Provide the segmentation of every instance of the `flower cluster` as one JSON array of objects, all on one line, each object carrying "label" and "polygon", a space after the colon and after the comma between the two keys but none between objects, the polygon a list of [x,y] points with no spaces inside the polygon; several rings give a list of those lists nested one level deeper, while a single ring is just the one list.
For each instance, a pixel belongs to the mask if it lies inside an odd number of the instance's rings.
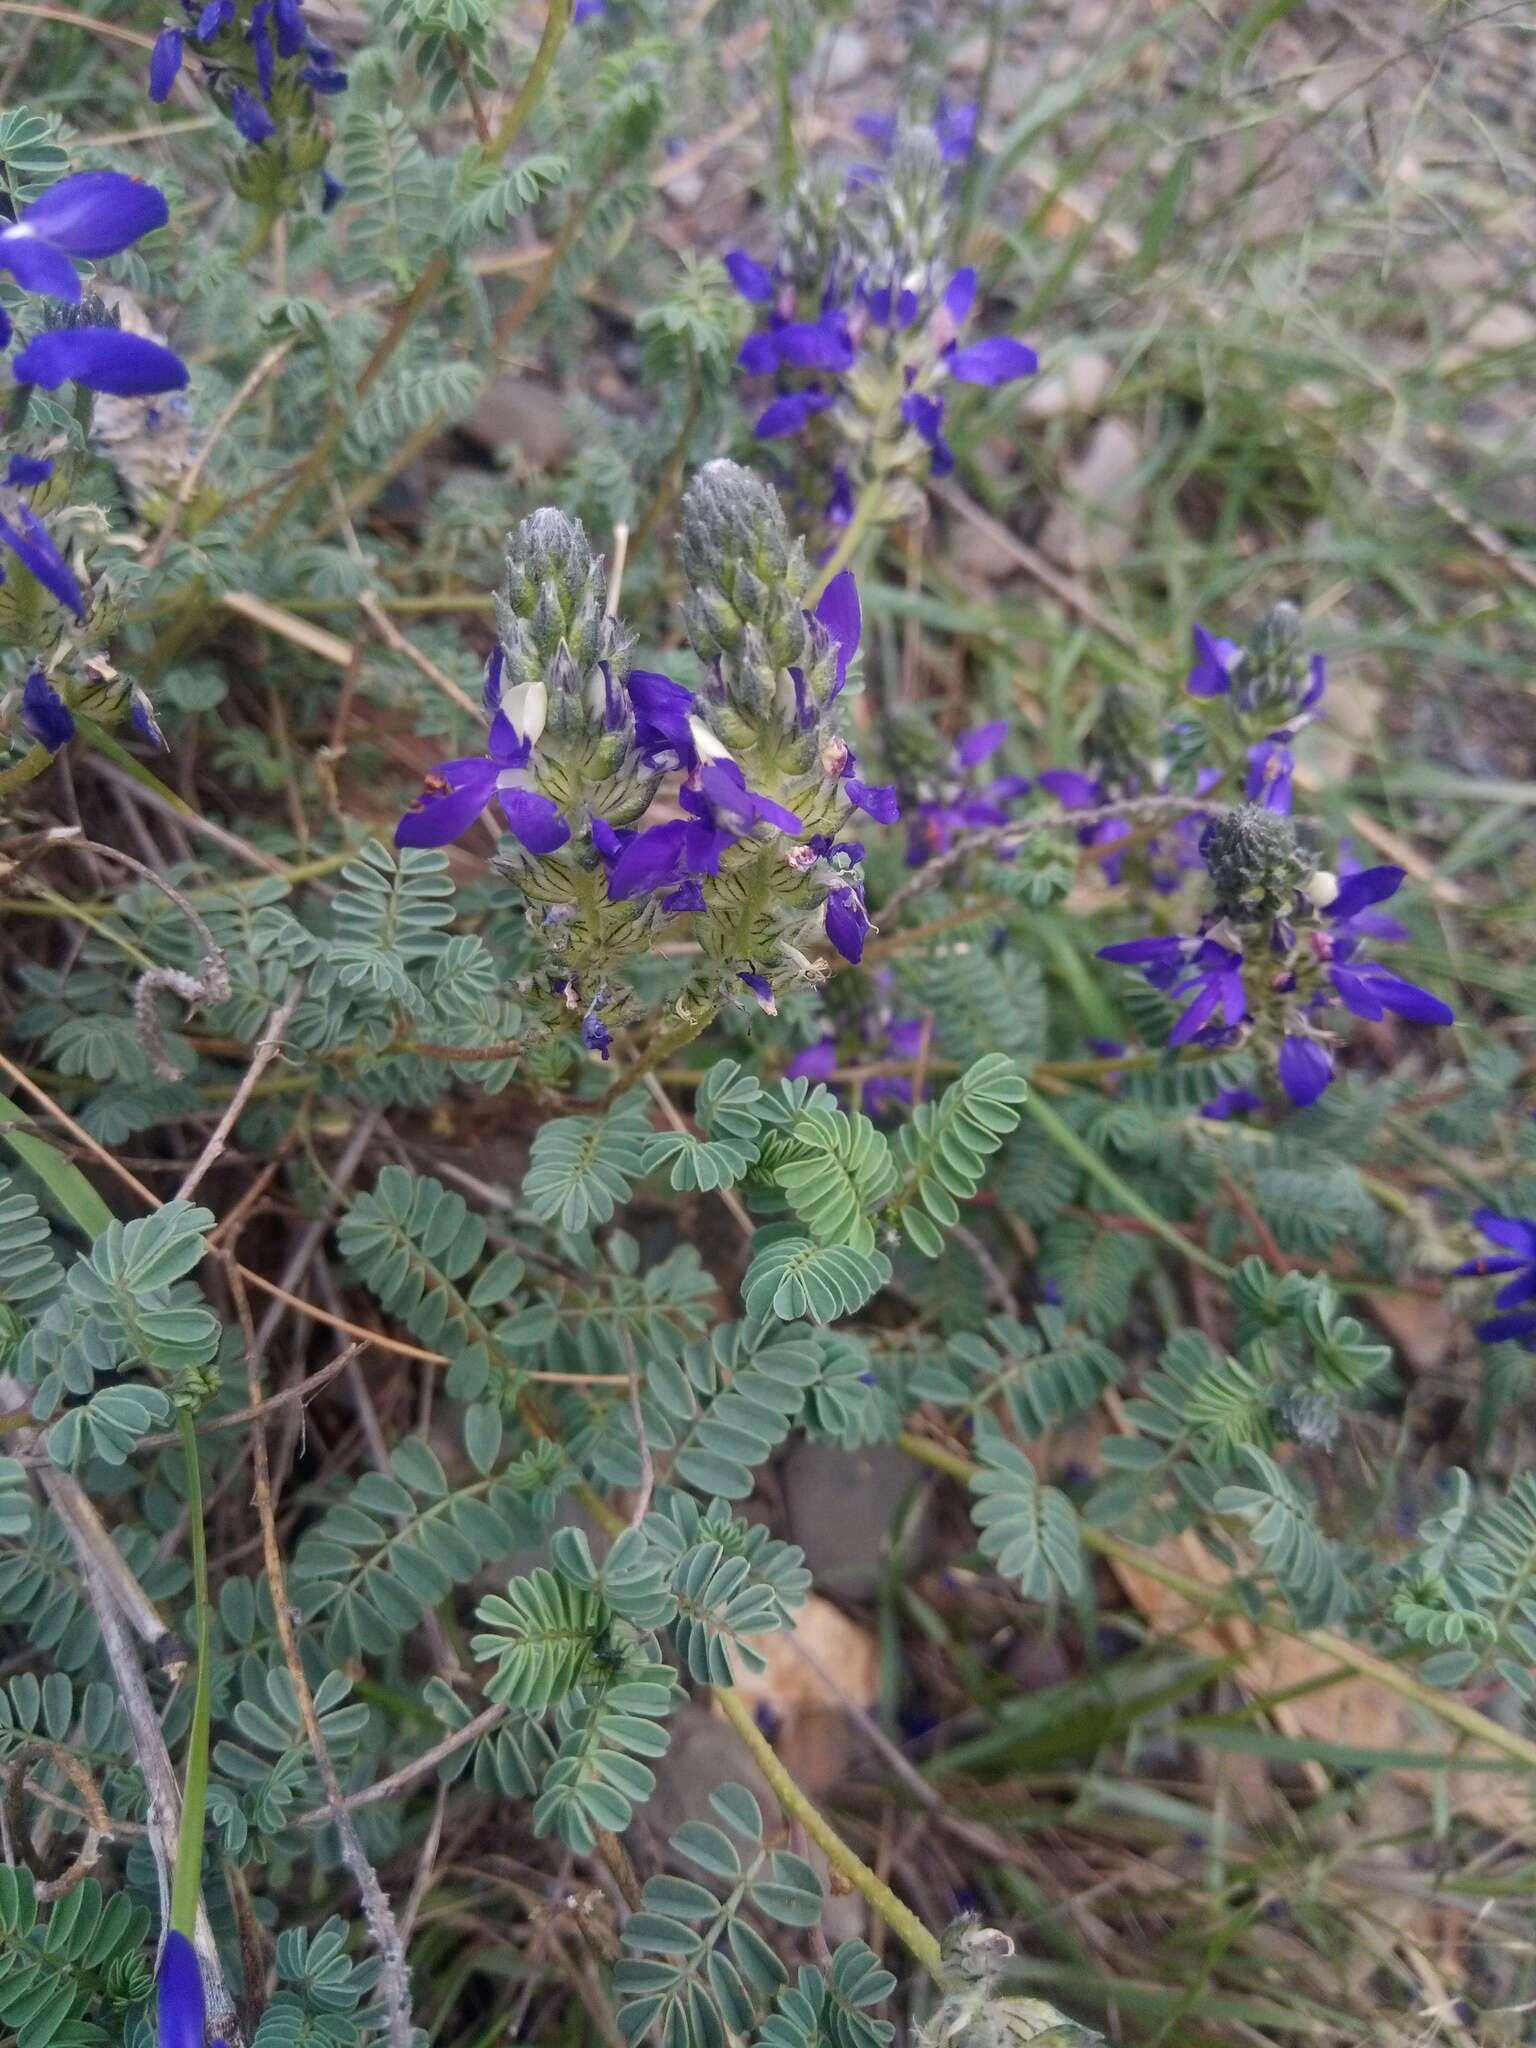
[{"label": "flower cluster", "polygon": [[[143,336],[125,332],[105,319],[98,301],[84,302],[76,262],[113,256],[167,223],[168,209],[160,191],[140,180],[112,170],[82,172],[61,180],[22,208],[15,220],[0,228],[0,268],[25,292],[84,311],[84,319],[64,314],[46,324],[12,355],[11,370],[17,382],[54,390],[67,381],[115,396],[144,396],[183,388],[187,382],[186,366],[167,348]],[[10,318],[0,308],[0,350],[10,349],[13,337]]]},{"label": "flower cluster", "polygon": [[919,730],[913,721],[901,721],[893,732],[891,750],[898,763],[902,786],[913,793],[902,809],[907,822],[906,865],[916,868],[947,852],[957,833],[1007,824],[1011,805],[1031,790],[1030,779],[1020,774],[985,772],[1008,736],[1008,723],[1000,718],[958,735],[947,748],[939,749],[925,726]]},{"label": "flower cluster", "polygon": [[[1404,928],[1376,907],[1396,894],[1405,877],[1401,867],[1382,865],[1340,875],[1318,868],[1303,851],[1288,817],[1251,803],[1217,816],[1206,826],[1201,846],[1214,905],[1195,933],[1148,936],[1100,948],[1100,958],[1141,969],[1148,982],[1184,1006],[1170,1030],[1169,1045],[1229,1046],[1251,1040],[1273,1055],[1280,1084],[1295,1106],[1316,1102],[1335,1075],[1327,1013],[1337,1006],[1375,1022],[1390,1012],[1412,1023],[1445,1026],[1455,1019],[1444,1001],[1370,958],[1365,949],[1371,940],[1405,938]],[[1250,1104],[1220,1103],[1217,1115]]]},{"label": "flower cluster", "polygon": [[1035,351],[1009,336],[961,341],[977,301],[977,273],[945,262],[952,221],[945,188],[947,165],[968,151],[975,116],[944,108],[935,132],[914,129],[896,135],[888,167],[856,167],[840,194],[819,171],[802,181],[785,220],[781,251],[771,270],[739,248],[723,259],[736,290],[763,314],[764,323],[745,340],[738,361],[749,377],[774,380],[774,392],[758,409],[754,433],[766,441],[795,436],[824,413],[839,443],[824,515],[831,526],[846,524],[861,501],[866,519],[883,522],[905,517],[916,506],[915,476],[945,474],[954,464],[945,433],[947,393],[952,384],[997,386],[1035,371]]},{"label": "flower cluster", "polygon": [[[72,382],[81,393],[132,399],[179,391],[189,382],[186,366],[168,347],[111,321],[99,299],[84,296],[76,264],[118,253],[168,222],[166,202],[155,188],[117,171],[86,171],[63,179],[21,209],[15,220],[0,229],[0,269],[37,302],[42,324],[11,353],[11,370],[18,386],[12,419],[26,420],[26,386],[48,389]],[[79,576],[40,516],[68,501],[68,464],[49,454],[14,452],[0,478],[0,585],[8,585],[0,612],[0,637],[24,650],[29,667],[16,709],[23,732],[53,754],[75,731],[74,714],[47,672],[56,659],[49,603],[83,622],[90,607]],[[138,689],[114,690],[107,665],[98,662],[85,682],[96,705],[127,702],[132,722],[144,737],[161,743],[149,702]],[[9,349],[15,339],[9,317],[0,310],[0,348]]]},{"label": "flower cluster", "polygon": [[155,41],[149,64],[148,89],[151,102],[164,103],[181,73],[191,45],[211,89],[223,103],[238,134],[257,152],[281,133],[281,146],[243,169],[238,185],[244,198],[271,201],[284,197],[280,182],[287,173],[301,175],[321,169],[325,210],[340,197],[343,187],[322,169],[329,145],[316,123],[315,102],[346,91],[348,82],[332,48],[313,33],[304,17],[302,0],[255,0],[243,22],[237,18],[236,0],[181,0],[182,20],[169,19]]},{"label": "flower cluster", "polygon": [[[810,574],[771,488],[723,461],[703,470],[686,498],[681,549],[692,587],[686,623],[705,680],[697,692],[659,672],[630,667],[628,636],[603,606],[600,571],[580,526],[549,509],[532,515],[509,537],[507,582],[496,606],[499,641],[486,670],[485,701],[490,724],[484,753],[440,763],[395,832],[400,845],[439,845],[459,836],[495,801],[515,841],[495,865],[521,887],[547,954],[538,989],[580,1017],[583,1042],[606,1057],[614,1023],[631,1013],[623,962],[652,945],[663,920],[690,917],[706,964],[679,1004],[709,1013],[740,984],[772,1011],[777,990],[813,972],[806,948],[823,936],[846,960],[858,961],[869,925],[862,892],[862,843],[837,836],[857,812],[886,823],[897,817],[896,792],[861,780],[855,754],[830,721],[861,634],[852,575],[834,577],[810,615],[803,607]],[[679,775],[673,814],[645,822],[667,775]]]},{"label": "flower cluster", "polygon": [[[1194,662],[1187,679],[1187,692],[1210,709],[1219,704],[1227,713],[1227,735],[1246,752],[1246,800],[1286,814],[1291,810],[1294,764],[1290,742],[1316,715],[1326,690],[1326,664],[1322,654],[1303,652],[1301,615],[1295,604],[1278,603],[1260,620],[1246,646],[1214,636],[1198,623],[1193,628]],[[1196,736],[1197,747],[1213,737],[1209,724],[1204,729],[1184,727],[1178,737]],[[1214,741],[1225,752],[1221,737]]]}]

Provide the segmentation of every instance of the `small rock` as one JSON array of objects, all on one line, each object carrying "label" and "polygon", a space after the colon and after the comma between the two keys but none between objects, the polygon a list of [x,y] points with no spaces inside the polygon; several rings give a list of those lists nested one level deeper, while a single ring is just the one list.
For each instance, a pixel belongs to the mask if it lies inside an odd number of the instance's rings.
[{"label": "small rock", "polygon": [[688,1820],[720,1823],[709,1803],[710,1794],[729,1781],[743,1785],[756,1797],[769,1833],[781,1827],[782,1818],[777,1801],[759,1767],[729,1724],[703,1704],[690,1704],[671,1720],[672,1740],[666,1753],[654,1763],[656,1790],[642,1810],[644,1823],[663,1842]]},{"label": "small rock", "polygon": [[834,90],[855,83],[866,74],[870,61],[870,46],[868,37],[855,28],[841,28],[834,33],[828,45],[825,63],[825,80],[828,88]]},{"label": "small rock", "polygon": [[665,200],[680,212],[694,207],[703,199],[706,189],[705,175],[700,170],[689,170],[668,178],[662,187]]},{"label": "small rock", "polygon": [[559,395],[547,384],[526,376],[510,374],[496,378],[487,388],[461,430],[502,461],[528,471],[544,471],[559,467],[569,454],[570,440]]},{"label": "small rock", "polygon": [[797,1614],[795,1627],[751,1639],[754,1650],[766,1660],[762,1672],[739,1671],[737,1690],[753,1712],[764,1707],[774,1721],[787,1724],[823,1710],[842,1711],[846,1702],[867,1710],[875,1700],[879,1652],[873,1635],[827,1600],[813,1593]]},{"label": "small rock", "polygon": [[[924,1478],[921,1467],[894,1446],[881,1446],[851,1454],[835,1447],[806,1441],[797,1444],[784,1465],[783,1480],[790,1536],[803,1550],[817,1582],[852,1600],[873,1596],[897,1531],[898,1511]],[[911,1531],[920,1548],[923,1532],[921,1528]]]},{"label": "small rock", "polygon": [[1142,494],[1127,488],[1142,458],[1141,444],[1132,429],[1119,419],[1109,418],[1098,424],[1081,458],[1065,473],[1065,498],[1052,509],[1038,540],[1042,552],[1062,566],[1078,573],[1110,566],[1122,559],[1131,547]]},{"label": "small rock", "polygon": [[1088,414],[1096,410],[1107,392],[1114,373],[1114,365],[1108,356],[1096,350],[1085,350],[1066,359],[1059,370],[1031,383],[1020,408],[1023,417],[1035,419],[1048,419],[1070,414]]}]

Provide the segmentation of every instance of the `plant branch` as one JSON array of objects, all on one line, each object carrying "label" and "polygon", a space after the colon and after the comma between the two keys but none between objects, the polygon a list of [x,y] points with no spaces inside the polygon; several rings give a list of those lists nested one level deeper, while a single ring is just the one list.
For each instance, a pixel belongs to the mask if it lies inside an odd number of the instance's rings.
[{"label": "plant branch", "polygon": [[832,1868],[854,1888],[937,1982],[941,1971],[939,1941],[880,1877],[861,1860],[804,1793],[762,1733],[737,1691],[719,1688],[712,1695],[762,1771],[789,1819],[799,1823],[826,1855]]}]

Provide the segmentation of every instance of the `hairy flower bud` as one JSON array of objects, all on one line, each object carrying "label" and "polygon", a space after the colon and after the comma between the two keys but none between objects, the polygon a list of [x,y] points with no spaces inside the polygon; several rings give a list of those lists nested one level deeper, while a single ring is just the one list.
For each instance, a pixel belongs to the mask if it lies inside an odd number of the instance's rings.
[{"label": "hairy flower bud", "polygon": [[1298,845],[1295,827],[1287,815],[1250,803],[1214,818],[1206,830],[1200,847],[1211,877],[1216,914],[1240,925],[1270,922],[1292,908],[1295,897],[1313,870],[1313,863]]},{"label": "hairy flower bud", "polygon": [[[734,753],[769,744],[782,768],[804,772],[811,766],[813,735],[822,709],[836,693],[840,673],[831,635],[804,610],[810,580],[802,543],[791,539],[777,494],[761,479],[733,462],[718,460],[704,467],[684,499],[681,555],[692,587],[686,611],[689,637],[699,658],[713,674],[701,695],[712,724]],[[777,751],[784,736],[803,744],[804,760],[791,760]]]},{"label": "hairy flower bud", "polygon": [[1243,708],[1279,718],[1288,716],[1306,692],[1307,660],[1302,647],[1302,617],[1297,605],[1286,601],[1275,604],[1257,623],[1247,643],[1235,686]]},{"label": "hairy flower bud", "polygon": [[552,698],[565,691],[578,695],[600,661],[608,661],[620,683],[627,668],[627,643],[616,622],[604,613],[603,562],[594,558],[581,524],[546,506],[526,516],[506,539],[506,583],[494,599],[496,626],[505,654],[505,680],[509,686],[542,677],[549,684]]}]

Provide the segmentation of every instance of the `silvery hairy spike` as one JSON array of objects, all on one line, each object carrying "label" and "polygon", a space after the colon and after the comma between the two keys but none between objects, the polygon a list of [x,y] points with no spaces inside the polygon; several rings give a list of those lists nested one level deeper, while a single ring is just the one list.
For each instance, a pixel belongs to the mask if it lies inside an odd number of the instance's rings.
[{"label": "silvery hairy spike", "polygon": [[802,544],[791,540],[779,498],[763,480],[730,461],[720,460],[707,465],[690,487],[684,501],[681,554],[692,587],[685,614],[690,640],[701,661],[712,667],[716,687],[705,693],[712,699],[727,701],[749,720],[771,717],[780,673],[790,668],[808,669],[817,657],[817,644],[803,609],[810,582]]},{"label": "silvery hairy spike", "polygon": [[1217,816],[1206,829],[1200,848],[1211,877],[1216,913],[1238,925],[1267,922],[1291,909],[1297,892],[1312,872],[1316,864],[1299,846],[1295,828],[1289,816],[1250,803]]},{"label": "silvery hairy spike", "polygon": [[550,666],[563,643],[583,678],[598,660],[611,653],[615,629],[604,617],[602,563],[594,559],[582,526],[554,508],[542,508],[524,518],[506,539],[506,581],[495,601],[496,624],[506,657],[509,683],[540,675],[550,681]]},{"label": "silvery hairy spike", "polygon": [[1284,713],[1289,711],[1303,692],[1307,663],[1302,644],[1302,616],[1296,604],[1281,600],[1260,618],[1248,639],[1235,688],[1244,708]]}]

